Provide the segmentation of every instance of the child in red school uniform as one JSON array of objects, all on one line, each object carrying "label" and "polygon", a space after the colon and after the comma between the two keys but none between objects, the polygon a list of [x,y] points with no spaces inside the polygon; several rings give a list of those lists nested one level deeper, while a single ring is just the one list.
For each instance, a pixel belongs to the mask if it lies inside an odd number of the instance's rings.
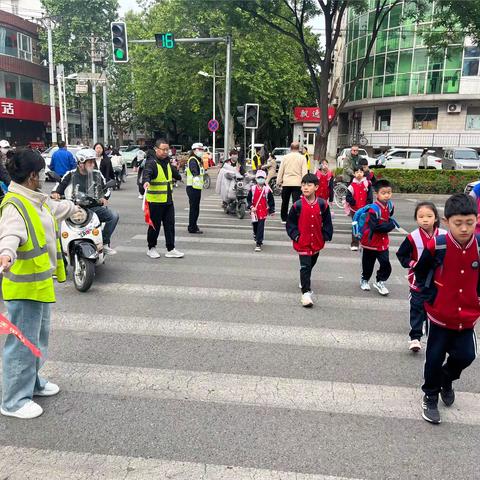
[{"label": "child in red school uniform", "polygon": [[333,191],[334,183],[334,178],[333,174],[329,169],[328,159],[323,159],[320,164],[320,168],[317,170],[316,175],[318,179],[319,183],[319,187],[316,192],[317,198],[321,198],[328,202],[332,202],[334,193]]},{"label": "child in red school uniform", "polygon": [[369,169],[368,160],[365,158],[360,158],[358,165],[361,166],[364,172],[364,177],[370,182],[372,186],[374,186],[376,182],[376,178],[373,171]]},{"label": "child in red school uniform", "polygon": [[414,269],[417,278],[428,298],[425,304],[429,325],[424,372],[422,416],[426,421],[436,424],[441,422],[438,406],[439,393],[444,405],[449,407],[456,401],[452,382],[460,378],[462,371],[470,365],[476,357],[477,342],[474,327],[480,315],[479,254],[479,236],[475,234],[478,210],[473,198],[462,193],[453,195],[445,202],[444,221],[449,233],[430,239]]},{"label": "child in red school uniform", "polygon": [[263,243],[265,224],[267,216],[275,214],[275,203],[273,193],[269,186],[266,183],[266,173],[262,170],[257,170],[256,175],[256,184],[252,187],[247,196],[247,207],[251,213],[254,238],[256,243],[255,250],[257,252],[261,252]]},{"label": "child in red school uniform", "polygon": [[[346,201],[346,205],[348,213],[352,218],[357,210],[358,210],[373,202],[373,196],[371,183],[364,177],[364,170],[359,164],[354,171],[354,177],[347,190]],[[352,233],[351,248],[352,251],[358,251],[359,245],[359,241]]]},{"label": "child in red school uniform", "polygon": [[318,179],[315,174],[309,173],[303,177],[301,185],[302,197],[292,205],[288,215],[286,229],[289,236],[293,241],[293,247],[299,253],[300,267],[300,284],[302,293],[301,304],[305,307],[312,307],[311,276],[312,270],[318,259],[319,253],[324,247],[326,241],[331,241],[333,234],[333,227],[328,203],[323,199],[315,196],[318,189]]},{"label": "child in red school uniform", "polygon": [[415,209],[414,217],[419,227],[410,233],[405,239],[397,251],[397,257],[404,268],[409,268],[408,279],[410,290],[410,337],[409,350],[416,353],[421,349],[421,338],[423,334],[423,327],[427,321],[427,317],[424,305],[426,298],[417,282],[413,268],[420,258],[429,241],[436,236],[447,233],[446,230],[439,228],[440,221],[437,208],[432,202],[427,201],[418,203]]}]

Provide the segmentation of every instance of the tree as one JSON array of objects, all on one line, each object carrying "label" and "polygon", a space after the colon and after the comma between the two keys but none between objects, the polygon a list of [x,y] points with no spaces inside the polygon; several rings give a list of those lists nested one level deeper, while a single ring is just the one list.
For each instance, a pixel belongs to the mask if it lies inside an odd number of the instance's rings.
[{"label": "tree", "polygon": [[[302,53],[304,64],[309,74],[316,101],[320,111],[319,133],[316,137],[314,156],[315,160],[325,158],[329,133],[335,121],[347,102],[367,64],[376,39],[390,12],[404,1],[402,0],[220,0],[217,4],[229,17],[233,25],[237,22],[239,13],[244,13],[267,26],[273,31],[277,32],[296,44]],[[336,109],[335,116],[329,122],[328,115],[328,108],[336,94],[335,87],[331,88],[331,79],[334,63],[334,53],[341,34],[344,28],[344,19],[350,7],[358,14],[367,11],[369,4],[373,14],[369,15],[367,28],[369,35],[365,56],[358,67],[356,76]],[[317,16],[322,16],[325,27],[322,46],[319,38],[313,35],[307,23]]]}]

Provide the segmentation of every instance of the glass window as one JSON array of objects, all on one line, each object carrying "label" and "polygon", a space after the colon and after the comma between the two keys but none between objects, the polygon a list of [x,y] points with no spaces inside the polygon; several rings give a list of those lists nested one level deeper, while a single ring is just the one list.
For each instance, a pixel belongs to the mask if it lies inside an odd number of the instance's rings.
[{"label": "glass window", "polygon": [[398,60],[398,52],[394,52],[396,53],[391,53],[387,55],[386,59],[385,68],[385,72],[388,74],[392,74],[396,73],[397,64]]},{"label": "glass window", "polygon": [[391,96],[395,96],[395,76],[393,75],[387,75],[389,76],[385,76],[384,89],[383,97]]},{"label": "glass window", "polygon": [[361,100],[362,98],[363,85],[363,81],[361,80],[359,80],[356,85],[355,88],[355,97],[354,95],[355,100]]},{"label": "glass window", "polygon": [[443,87],[443,93],[459,93],[460,77],[460,70],[445,70],[444,74]]},{"label": "glass window", "polygon": [[368,26],[368,15],[366,14],[362,15],[361,15],[359,19],[359,32],[360,36],[365,35],[367,34]]},{"label": "glass window", "polygon": [[410,75],[409,73],[407,74],[401,74],[397,75],[396,94],[398,96],[404,95],[408,95],[409,94],[410,82]]},{"label": "glass window", "polygon": [[375,129],[378,131],[388,131],[390,130],[391,120],[391,110],[380,110],[376,112]]},{"label": "glass window", "polygon": [[439,70],[443,69],[444,57],[444,53],[443,51],[441,52],[437,52],[429,56],[429,71],[438,70]]},{"label": "glass window", "polygon": [[11,99],[17,98],[17,91],[18,77],[14,75],[11,75],[5,74],[5,96],[8,98],[13,98]]},{"label": "glass window", "polygon": [[362,36],[364,37],[360,37],[358,41],[358,58],[361,59],[365,57],[366,49],[366,41],[368,37]]},{"label": "glass window", "polygon": [[370,57],[370,58],[365,68],[364,73],[364,77],[368,78],[373,76],[373,63],[374,65],[373,57]]},{"label": "glass window", "polygon": [[411,71],[412,67],[412,55],[413,57],[412,51],[404,51],[406,52],[401,52],[400,55],[398,66],[398,72],[401,73],[408,73]]},{"label": "glass window", "polygon": [[390,13],[390,17],[389,28],[394,28],[400,26],[400,23],[402,15],[402,4],[399,4],[392,9]]},{"label": "glass window", "polygon": [[359,33],[359,23],[357,18],[354,18],[353,21],[353,38],[355,39],[358,37]]},{"label": "glass window", "polygon": [[352,60],[355,60],[359,57],[357,56],[358,50],[358,40],[354,40],[351,45],[352,51]]},{"label": "glass window", "polygon": [[412,67],[412,71],[423,71],[427,70],[427,66],[428,58],[427,49],[416,49],[414,52],[414,58]]},{"label": "glass window", "polygon": [[383,96],[383,75],[382,77],[378,77],[374,78],[373,89],[373,96],[374,98],[378,98]]},{"label": "glass window", "polygon": [[470,46],[464,48],[464,54],[465,58],[476,58],[480,57],[480,47],[478,46]]},{"label": "glass window", "polygon": [[385,52],[386,48],[387,32],[385,31],[380,31],[377,36],[375,49],[376,53],[378,53]]},{"label": "glass window", "polygon": [[20,84],[21,94],[21,98],[22,100],[33,101],[33,81],[26,78],[22,78]]},{"label": "glass window", "polygon": [[426,46],[425,45],[425,41],[422,34],[425,30],[428,35],[428,33],[431,27],[431,25],[418,25],[416,26],[415,47],[417,48]]},{"label": "glass window", "polygon": [[438,111],[438,107],[430,107],[426,108],[413,108],[413,129],[429,130],[436,129],[437,127]]},{"label": "glass window", "polygon": [[374,70],[375,76],[382,76],[384,75],[385,61],[385,55],[377,55],[375,58],[375,66]]},{"label": "glass window", "polygon": [[426,74],[424,73],[413,73],[411,79],[411,93],[412,95],[423,94],[425,93],[425,84]]},{"label": "glass window", "polygon": [[428,72],[427,83],[427,92],[428,94],[432,94],[441,93],[442,72],[438,71]]},{"label": "glass window", "polygon": [[394,30],[390,30],[388,34],[387,49],[388,51],[397,50],[399,49],[399,37],[400,33],[398,29]]},{"label": "glass window", "polygon": [[18,33],[18,57],[21,58],[31,61],[32,61],[32,41],[31,37],[28,36],[20,33]]},{"label": "glass window", "polygon": [[470,58],[464,60],[463,70],[462,72],[463,76],[476,76],[478,75],[479,67],[479,59],[470,59]]},{"label": "glass window", "polygon": [[412,26],[404,26],[401,33],[400,38],[400,48],[403,49],[408,48],[412,48],[414,44],[414,34],[415,36],[414,27]]},{"label": "glass window", "polygon": [[368,31],[371,32],[373,31],[374,24],[376,13],[375,15],[375,11],[371,11],[369,15],[368,27]]},{"label": "glass window", "polygon": [[4,27],[0,27],[0,54],[4,54],[17,57],[17,33],[10,29]]},{"label": "glass window", "polygon": [[448,47],[447,49],[445,63],[445,69],[457,69],[461,68],[462,64],[462,47]]},{"label": "glass window", "polygon": [[468,107],[467,111],[466,122],[466,129],[471,130],[480,130],[480,107]]},{"label": "glass window", "polygon": [[355,61],[351,63],[350,78],[351,81],[356,77],[357,73],[357,62]]}]

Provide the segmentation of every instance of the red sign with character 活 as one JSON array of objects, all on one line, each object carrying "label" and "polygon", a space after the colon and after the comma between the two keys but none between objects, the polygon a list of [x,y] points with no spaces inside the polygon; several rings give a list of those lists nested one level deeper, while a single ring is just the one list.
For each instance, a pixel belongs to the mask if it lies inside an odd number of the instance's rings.
[{"label": "red sign with character \u6d3b", "polygon": [[[320,119],[320,109],[317,107],[294,107],[294,114],[295,122],[300,123],[306,122],[319,123]],[[331,121],[335,114],[335,107],[328,107],[328,120]]]},{"label": "red sign with character \u6d3b", "polygon": [[[46,123],[50,122],[50,106],[22,100],[5,98],[0,98],[0,118],[6,118],[18,120],[28,120],[42,122]],[[56,107],[56,113],[57,121],[59,118],[59,111]]]}]

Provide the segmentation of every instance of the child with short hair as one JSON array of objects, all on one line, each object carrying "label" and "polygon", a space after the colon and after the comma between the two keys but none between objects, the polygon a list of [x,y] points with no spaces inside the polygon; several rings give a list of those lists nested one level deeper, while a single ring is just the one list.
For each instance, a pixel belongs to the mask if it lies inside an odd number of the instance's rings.
[{"label": "child with short hair", "polygon": [[365,178],[374,186],[376,182],[376,178],[373,171],[369,168],[368,160],[365,158],[360,158],[358,165],[362,167],[364,174]]},{"label": "child with short hair", "polygon": [[[346,210],[353,219],[354,214],[360,209],[373,202],[373,196],[371,183],[364,176],[364,169],[358,164],[354,169],[354,177],[348,187],[346,197]],[[359,245],[359,241],[352,233],[351,246],[351,251],[358,251]]]},{"label": "child with short hair", "polygon": [[254,251],[259,253],[262,249],[264,237],[265,222],[268,215],[273,215],[275,212],[275,203],[273,193],[269,186],[266,183],[266,174],[264,170],[257,170],[255,180],[256,178],[256,184],[252,186],[247,196],[247,207],[251,213],[253,233],[256,244]]},{"label": "child with short hair", "polygon": [[315,174],[317,176],[319,183],[319,187],[316,192],[316,196],[323,199],[327,202],[332,202],[334,193],[333,191],[334,183],[334,178],[333,174],[329,168],[329,164],[327,159],[323,159],[320,164],[320,167]]},{"label": "child with short hair", "polygon": [[479,254],[479,246],[480,236],[475,235],[478,211],[474,198],[462,193],[451,195],[446,202],[443,221],[448,228],[448,233],[431,239],[414,268],[415,274],[429,298],[425,304],[429,325],[424,372],[422,416],[426,421],[436,424],[441,422],[438,406],[439,393],[444,404],[448,407],[454,403],[455,395],[452,384],[475,359],[477,342],[474,327],[480,315]]},{"label": "child with short hair", "polygon": [[319,181],[315,174],[309,173],[302,178],[301,188],[303,196],[293,204],[289,212],[286,227],[287,233],[293,241],[293,247],[299,253],[300,267],[300,284],[302,293],[301,304],[305,307],[312,307],[311,276],[312,271],[318,259],[319,253],[324,247],[326,241],[331,241],[333,234],[333,228],[329,206],[325,200],[316,196]]},{"label": "child with short hair", "polygon": [[393,219],[394,208],[391,202],[392,192],[392,188],[389,180],[379,179],[374,188],[376,196],[376,208],[370,208],[367,213],[365,227],[360,243],[363,248],[362,257],[362,266],[361,289],[368,292],[370,289],[369,281],[373,273],[375,262],[378,260],[380,267],[376,274],[376,280],[373,285],[383,297],[390,294],[385,284],[390,276],[392,269],[389,258],[389,237],[388,233],[398,226]]},{"label": "child with short hair", "polygon": [[423,327],[427,320],[426,312],[424,307],[425,295],[423,294],[415,276],[414,267],[420,258],[429,241],[433,238],[441,234],[447,234],[446,230],[439,228],[440,221],[438,211],[435,205],[429,201],[425,201],[417,204],[414,213],[414,217],[419,227],[413,231],[408,235],[400,246],[397,252],[397,257],[403,267],[409,269],[408,278],[410,289],[410,293],[409,297],[410,303],[410,337],[409,350],[415,353],[421,349],[421,338],[423,334]]}]

